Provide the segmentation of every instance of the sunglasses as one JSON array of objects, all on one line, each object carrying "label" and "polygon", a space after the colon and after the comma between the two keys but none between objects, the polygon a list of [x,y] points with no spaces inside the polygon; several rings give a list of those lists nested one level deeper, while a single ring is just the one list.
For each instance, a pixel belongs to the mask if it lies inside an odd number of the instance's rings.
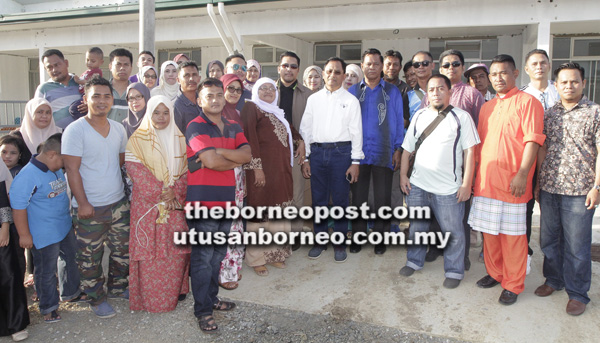
[{"label": "sunglasses", "polygon": [[296,64],[281,64],[280,66],[281,68],[292,69],[298,69],[299,66]]},{"label": "sunglasses", "polygon": [[461,62],[455,61],[451,63],[444,63],[441,67],[445,69],[449,69],[451,65],[453,68],[457,68],[461,66],[463,64],[459,63]]},{"label": "sunglasses", "polygon": [[245,72],[247,71],[247,67],[243,65],[235,64],[231,66],[234,71],[236,71],[240,69],[240,67],[242,71]]},{"label": "sunglasses", "polygon": [[243,93],[243,89],[241,88],[237,88],[233,86],[228,86],[227,89],[230,93],[236,93],[241,94]]},{"label": "sunglasses", "polygon": [[417,69],[421,67],[421,66],[426,67],[427,67],[433,62],[427,61],[424,61],[420,62],[413,62],[413,67]]}]

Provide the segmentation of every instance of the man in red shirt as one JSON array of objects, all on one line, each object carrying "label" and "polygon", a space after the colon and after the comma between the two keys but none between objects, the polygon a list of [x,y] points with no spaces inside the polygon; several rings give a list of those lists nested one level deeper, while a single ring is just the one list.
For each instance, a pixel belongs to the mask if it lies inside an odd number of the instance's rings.
[{"label": "man in red shirt", "polygon": [[544,111],[540,102],[532,96],[516,88],[516,80],[519,74],[512,57],[508,55],[498,55],[492,60],[489,78],[498,96],[483,105],[479,117],[478,130],[482,143],[477,148],[477,159],[479,163],[476,174],[473,202],[468,222],[474,229],[484,234],[484,259],[488,274],[476,283],[480,288],[489,288],[501,283],[504,289],[499,299],[500,303],[507,305],[515,303],[518,295],[523,291],[526,272],[527,250],[526,227],[526,204],[532,197],[532,182],[537,151],[544,142],[543,125]]}]

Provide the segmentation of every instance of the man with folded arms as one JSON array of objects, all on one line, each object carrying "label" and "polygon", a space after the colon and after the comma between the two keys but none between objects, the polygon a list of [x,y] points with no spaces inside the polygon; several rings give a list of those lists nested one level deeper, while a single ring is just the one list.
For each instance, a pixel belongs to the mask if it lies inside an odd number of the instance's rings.
[{"label": "man with folded arms", "polygon": [[590,300],[587,293],[591,283],[591,237],[593,216],[600,201],[600,173],[598,155],[600,147],[600,106],[587,99],[583,92],[586,82],[584,78],[584,69],[576,63],[563,63],[555,71],[556,83],[560,99],[553,107],[546,111],[544,119],[544,130],[547,135],[545,143],[538,153],[539,182],[536,191],[541,209],[541,248],[544,254],[543,274],[546,278],[545,283],[536,289],[535,294],[541,297],[547,297],[555,291],[565,288],[569,298],[566,311],[570,315],[579,315],[583,313]]},{"label": "man with folded arms", "polygon": [[[300,127],[300,132],[306,143],[306,153],[307,159],[302,167],[303,176],[311,179],[311,186],[313,206],[327,206],[331,196],[334,206],[347,207],[349,202],[350,184],[358,181],[359,167],[360,161],[364,156],[362,149],[362,128],[361,109],[358,99],[343,88],[345,64],[343,60],[337,57],[332,57],[327,60],[323,74],[326,87],[309,97]],[[334,258],[336,262],[344,262],[347,256],[345,244],[334,247]],[[335,221],[334,232],[341,232],[345,237],[348,230],[348,220],[343,218]],[[326,246],[315,245],[309,252],[309,258],[315,259],[319,257]],[[327,222],[315,223],[314,227],[315,233],[328,231]]]},{"label": "man with folded arms", "polygon": [[[450,234],[450,240],[444,254],[445,280],[443,284],[445,288],[457,288],[464,276],[465,236],[463,225],[465,202],[471,195],[474,166],[474,147],[480,143],[475,124],[468,112],[450,105],[451,91],[451,81],[445,75],[434,75],[429,80],[427,89],[429,100],[429,106],[417,112],[407,131],[403,146],[400,179],[401,190],[407,195],[407,206],[429,206],[438,219],[442,232]],[[427,247],[423,245],[409,245],[407,251],[407,264],[399,271],[402,276],[411,276],[415,270],[423,269]],[[441,120],[429,136],[423,138],[415,156],[415,163],[410,178],[407,174],[409,167],[409,155],[416,149],[417,141],[439,115]],[[410,220],[410,240],[415,241],[415,233],[429,231],[430,220]],[[464,162],[464,179],[463,176],[463,160]]]}]

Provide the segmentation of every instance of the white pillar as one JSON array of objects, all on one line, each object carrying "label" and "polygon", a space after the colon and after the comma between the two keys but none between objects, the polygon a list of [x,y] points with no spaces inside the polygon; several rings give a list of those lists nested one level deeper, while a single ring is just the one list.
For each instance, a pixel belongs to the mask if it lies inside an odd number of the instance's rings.
[{"label": "white pillar", "polygon": [[47,78],[47,73],[45,69],[44,65],[41,59],[43,54],[45,51],[46,50],[45,47],[39,47],[38,59],[39,65],[39,76],[40,84],[42,84],[46,82]]},{"label": "white pillar", "polygon": [[538,23],[537,42],[537,48],[545,50],[550,56],[550,60],[552,58],[550,48],[551,33],[550,32],[550,21],[542,21]]},{"label": "white pillar", "polygon": [[139,52],[146,50],[151,52],[156,55],[155,50],[155,0],[139,0]]}]

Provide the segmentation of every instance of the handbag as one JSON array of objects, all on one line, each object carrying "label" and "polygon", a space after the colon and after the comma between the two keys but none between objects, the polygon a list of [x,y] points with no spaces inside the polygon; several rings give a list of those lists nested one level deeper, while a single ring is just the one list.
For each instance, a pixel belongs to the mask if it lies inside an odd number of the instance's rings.
[{"label": "handbag", "polygon": [[415,161],[417,151],[423,142],[435,129],[439,124],[454,107],[450,104],[448,107],[438,113],[438,115],[425,129],[416,142],[414,151],[410,153],[409,158],[409,164],[407,175],[410,179],[412,173]]}]

